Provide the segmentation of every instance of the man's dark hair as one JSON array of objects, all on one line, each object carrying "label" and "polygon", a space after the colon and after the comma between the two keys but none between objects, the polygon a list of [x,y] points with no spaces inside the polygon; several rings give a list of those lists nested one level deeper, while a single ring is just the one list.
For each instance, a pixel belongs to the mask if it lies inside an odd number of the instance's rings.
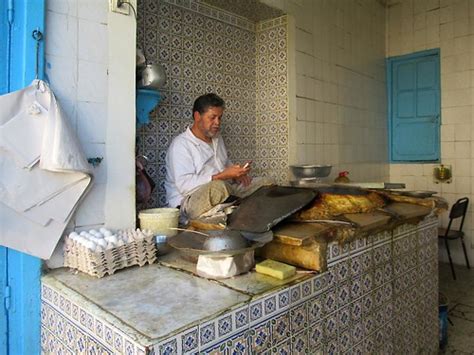
[{"label": "man's dark hair", "polygon": [[209,107],[225,107],[225,103],[223,99],[216,94],[214,93],[208,93],[197,98],[194,103],[193,108],[193,115],[196,111],[201,114],[205,113]]}]

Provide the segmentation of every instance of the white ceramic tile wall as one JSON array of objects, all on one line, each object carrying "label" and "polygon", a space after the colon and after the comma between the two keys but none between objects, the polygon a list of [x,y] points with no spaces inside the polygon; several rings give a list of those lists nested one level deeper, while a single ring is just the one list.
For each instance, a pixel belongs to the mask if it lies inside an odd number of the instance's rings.
[{"label": "white ceramic tile wall", "polygon": [[[445,164],[451,164],[453,168],[453,183],[436,185],[432,178],[433,164],[390,164],[390,177],[392,181],[399,180],[407,183],[407,188],[438,191],[451,204],[459,198],[466,196],[471,197],[474,186],[474,150],[472,126],[473,84],[474,57],[473,53],[474,27],[474,2],[467,0],[456,1],[446,0],[415,1],[403,0],[397,2],[387,9],[387,17],[386,53],[387,57],[406,54],[432,48],[440,48],[441,62],[441,161]],[[470,208],[465,226],[471,260],[474,260],[473,213]],[[455,263],[465,264],[460,243],[452,242]],[[440,256],[447,261],[445,249],[440,245]],[[447,221],[446,214],[441,220],[444,225]]]},{"label": "white ceramic tile wall", "polygon": [[[107,12],[108,8],[107,1],[47,0],[45,44],[46,64],[46,77],[77,133],[87,157],[105,156],[104,144],[107,119],[107,65],[108,57]],[[95,185],[80,206],[69,228],[100,224],[104,224],[104,201],[106,177],[106,158],[102,163],[94,169]]]},{"label": "white ceramic tile wall", "polygon": [[385,34],[385,9],[378,1],[357,2],[353,1],[325,1],[265,0],[264,3],[278,8],[295,17],[296,29],[296,76],[297,119],[296,124],[297,162],[327,163],[334,166],[330,179],[334,178],[340,170],[349,170],[351,178],[355,181],[380,181],[388,177],[385,82],[384,62]]}]

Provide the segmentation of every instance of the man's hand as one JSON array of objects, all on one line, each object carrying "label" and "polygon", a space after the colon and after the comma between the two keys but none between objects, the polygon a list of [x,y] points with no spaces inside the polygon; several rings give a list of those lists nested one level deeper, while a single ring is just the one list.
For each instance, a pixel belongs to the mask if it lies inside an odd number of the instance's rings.
[{"label": "man's hand", "polygon": [[234,179],[236,182],[244,186],[245,187],[250,185],[252,180],[251,176],[247,175],[245,175],[238,178]]},{"label": "man's hand", "polygon": [[[247,175],[250,171],[250,167],[249,166],[245,167],[243,167],[239,165],[231,165],[226,168],[221,172],[212,176],[212,180],[231,180],[233,179],[238,181],[242,183],[246,183],[246,181],[251,178]],[[245,182],[240,180],[245,176]],[[243,185],[246,186],[248,185]]]}]

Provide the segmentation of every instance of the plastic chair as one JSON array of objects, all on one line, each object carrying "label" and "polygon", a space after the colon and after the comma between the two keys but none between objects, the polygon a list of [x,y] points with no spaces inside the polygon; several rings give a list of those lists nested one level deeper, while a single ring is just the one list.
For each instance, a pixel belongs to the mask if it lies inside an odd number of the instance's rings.
[{"label": "plastic chair", "polygon": [[[449,218],[449,222],[447,228],[438,228],[438,236],[440,239],[444,239],[452,273],[454,281],[456,280],[456,276],[448,243],[448,240],[461,239],[462,246],[464,253],[466,261],[467,268],[470,269],[470,265],[464,241],[464,233],[462,230],[469,202],[469,198],[465,197],[456,201],[456,202],[452,207],[450,211]],[[452,229],[452,224],[454,220],[460,218],[461,220],[458,230]]]}]

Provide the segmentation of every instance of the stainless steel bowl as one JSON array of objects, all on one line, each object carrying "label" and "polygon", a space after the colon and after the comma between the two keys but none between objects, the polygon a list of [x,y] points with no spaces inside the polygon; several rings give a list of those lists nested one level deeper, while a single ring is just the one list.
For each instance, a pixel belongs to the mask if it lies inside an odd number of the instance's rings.
[{"label": "stainless steel bowl", "polygon": [[331,165],[317,165],[304,164],[300,165],[290,165],[290,169],[295,178],[301,179],[316,178],[321,178],[329,176],[331,171],[332,167]]},{"label": "stainless steel bowl", "polygon": [[165,84],[166,80],[166,74],[165,70],[163,66],[159,64],[147,64],[141,73],[141,79],[138,83],[139,88],[159,89]]}]

